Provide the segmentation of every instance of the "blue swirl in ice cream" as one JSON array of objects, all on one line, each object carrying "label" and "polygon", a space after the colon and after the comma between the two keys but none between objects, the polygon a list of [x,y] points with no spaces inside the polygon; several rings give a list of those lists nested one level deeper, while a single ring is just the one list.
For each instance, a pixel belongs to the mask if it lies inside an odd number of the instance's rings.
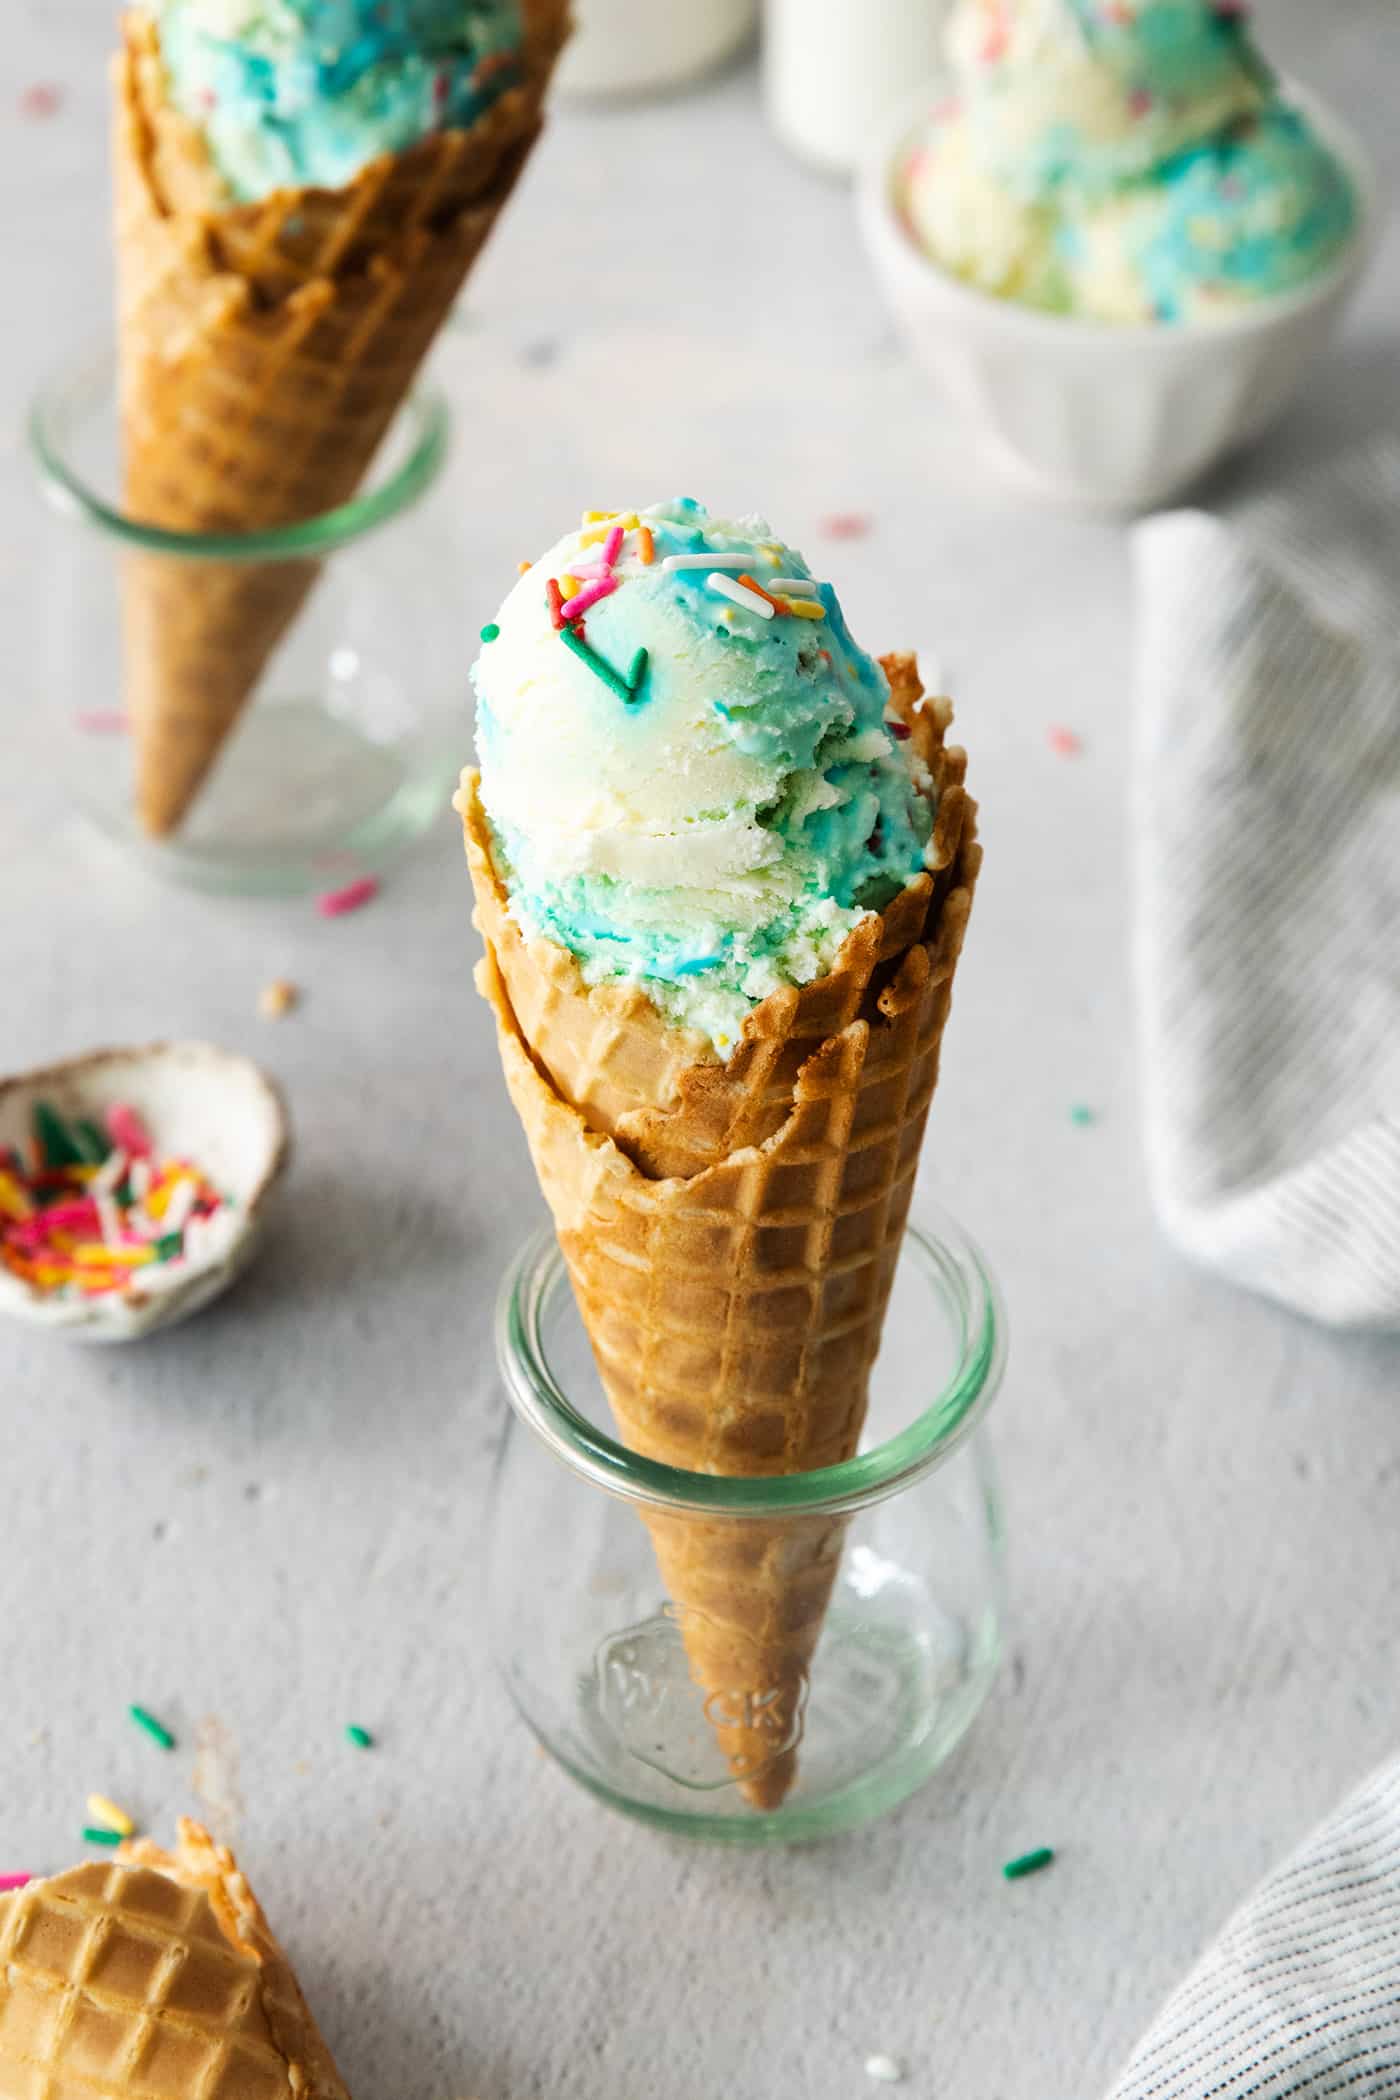
[{"label": "blue swirl in ice cream", "polygon": [[341,188],[380,155],[405,150],[435,131],[470,127],[515,79],[524,33],[519,0],[146,0],[158,28],[171,101],[200,128],[218,170],[238,200],[257,200],[282,187]]},{"label": "blue swirl in ice cream", "polygon": [[[474,670],[482,796],[512,912],[529,938],[548,938],[572,952],[588,982],[635,980],[676,1024],[697,1028],[727,1052],[752,1007],[780,985],[807,983],[829,970],[852,927],[922,873],[933,824],[933,782],[887,714],[890,688],[880,665],[851,639],[835,591],[759,519],[719,520],[689,500],[596,521],[567,536],[519,579],[492,625]],[[614,568],[604,567],[614,527]]]}]

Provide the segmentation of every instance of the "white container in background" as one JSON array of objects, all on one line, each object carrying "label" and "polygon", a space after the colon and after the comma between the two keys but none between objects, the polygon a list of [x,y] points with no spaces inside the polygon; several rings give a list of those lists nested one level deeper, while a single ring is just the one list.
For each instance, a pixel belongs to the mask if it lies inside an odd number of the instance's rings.
[{"label": "white container in background", "polygon": [[1288,89],[1351,175],[1359,203],[1359,223],[1348,245],[1330,266],[1297,289],[1259,300],[1206,324],[1117,326],[1022,305],[975,289],[934,261],[916,240],[903,207],[904,170],[927,131],[928,111],[948,95],[947,79],[935,79],[876,144],[866,163],[858,201],[864,237],[896,318],[961,425],[979,439],[987,459],[1020,489],[1065,505],[1130,512],[1172,501],[1216,463],[1261,434],[1294,398],[1314,359],[1335,331],[1373,252],[1380,215],[1378,191],[1368,157],[1357,140],[1315,96]]},{"label": "white container in background", "polygon": [[575,30],[563,56],[556,80],[563,94],[589,97],[642,94],[679,87],[715,68],[741,48],[754,31],[758,0],[574,0]]},{"label": "white container in background", "polygon": [[872,140],[916,84],[936,72],[945,10],[944,0],[767,0],[764,69],[768,116],[777,135],[794,153],[830,171],[849,174],[866,159]]}]

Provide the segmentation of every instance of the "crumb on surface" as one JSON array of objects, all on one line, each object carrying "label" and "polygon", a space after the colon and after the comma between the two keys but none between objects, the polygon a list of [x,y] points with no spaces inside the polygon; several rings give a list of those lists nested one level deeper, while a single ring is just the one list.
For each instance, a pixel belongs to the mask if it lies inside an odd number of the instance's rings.
[{"label": "crumb on surface", "polygon": [[259,1011],[265,1019],[280,1019],[293,1012],[300,1003],[301,995],[300,988],[290,980],[280,978],[272,980],[264,986],[259,998]]}]

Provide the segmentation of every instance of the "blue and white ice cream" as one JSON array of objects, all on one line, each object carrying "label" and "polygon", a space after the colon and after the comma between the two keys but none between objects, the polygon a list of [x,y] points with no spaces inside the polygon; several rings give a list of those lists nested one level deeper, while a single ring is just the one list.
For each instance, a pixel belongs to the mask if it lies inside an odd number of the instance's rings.
[{"label": "blue and white ice cream", "polygon": [[635,981],[676,1024],[697,1029],[727,1054],[752,1007],[781,985],[804,985],[829,971],[851,929],[923,872],[933,826],[933,784],[889,711],[889,685],[879,664],[850,637],[835,590],[760,519],[717,520],[691,500],[587,522],[523,574],[488,629],[474,670],[482,796],[511,910],[527,937],[558,942],[576,958],[586,982]]},{"label": "blue and white ice cream", "polygon": [[171,100],[199,129],[233,197],[252,202],[283,188],[341,188],[381,154],[402,152],[436,131],[471,127],[518,77],[524,30],[519,0],[146,0],[158,29]]},{"label": "blue and white ice cream", "polygon": [[954,92],[934,116],[905,176],[909,221],[933,257],[982,289],[1031,305],[1116,323],[1206,322],[1310,281],[1336,258],[1354,230],[1358,208],[1350,179],[1303,112],[1288,101],[1253,40],[1242,0],[958,0],[947,37]]}]

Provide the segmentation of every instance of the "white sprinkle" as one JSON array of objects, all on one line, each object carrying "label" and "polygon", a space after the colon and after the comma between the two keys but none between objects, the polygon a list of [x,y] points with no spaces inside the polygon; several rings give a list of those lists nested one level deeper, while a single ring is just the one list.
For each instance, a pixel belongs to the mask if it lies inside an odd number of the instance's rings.
[{"label": "white sprinkle", "polygon": [[711,553],[699,553],[665,557],[661,565],[664,571],[703,569],[733,569],[739,572],[748,568],[753,557],[746,555],[725,556]]},{"label": "white sprinkle", "polygon": [[903,2082],[906,2076],[906,2069],[902,2063],[890,2056],[882,2054],[877,2054],[867,2058],[864,2068],[867,2076],[875,2081],[888,2084],[895,2084]]},{"label": "white sprinkle", "polygon": [[126,1172],[128,1163],[126,1152],[116,1149],[108,1157],[92,1180],[90,1187],[95,1198],[109,1194],[116,1189]]},{"label": "white sprinkle", "polygon": [[152,1178],[150,1164],[145,1158],[134,1160],[131,1167],[130,1179],[133,1192],[139,1203],[143,1203],[150,1192]]},{"label": "white sprinkle", "polygon": [[775,608],[758,593],[727,576],[712,572],[706,579],[708,589],[766,620],[772,620],[775,615]]},{"label": "white sprinkle", "polygon": [[193,1179],[186,1177],[177,1183],[168,1200],[162,1221],[164,1237],[184,1233],[195,1208],[198,1198],[198,1188]]},{"label": "white sprinkle", "polygon": [[117,1206],[109,1192],[97,1190],[94,1182],[94,1200],[98,1215],[103,1242],[110,1247],[119,1247],[122,1243],[122,1220]]},{"label": "white sprinkle", "polygon": [[821,587],[816,580],[805,578],[773,578],[768,586],[773,592],[787,595],[814,598],[819,596]]}]

